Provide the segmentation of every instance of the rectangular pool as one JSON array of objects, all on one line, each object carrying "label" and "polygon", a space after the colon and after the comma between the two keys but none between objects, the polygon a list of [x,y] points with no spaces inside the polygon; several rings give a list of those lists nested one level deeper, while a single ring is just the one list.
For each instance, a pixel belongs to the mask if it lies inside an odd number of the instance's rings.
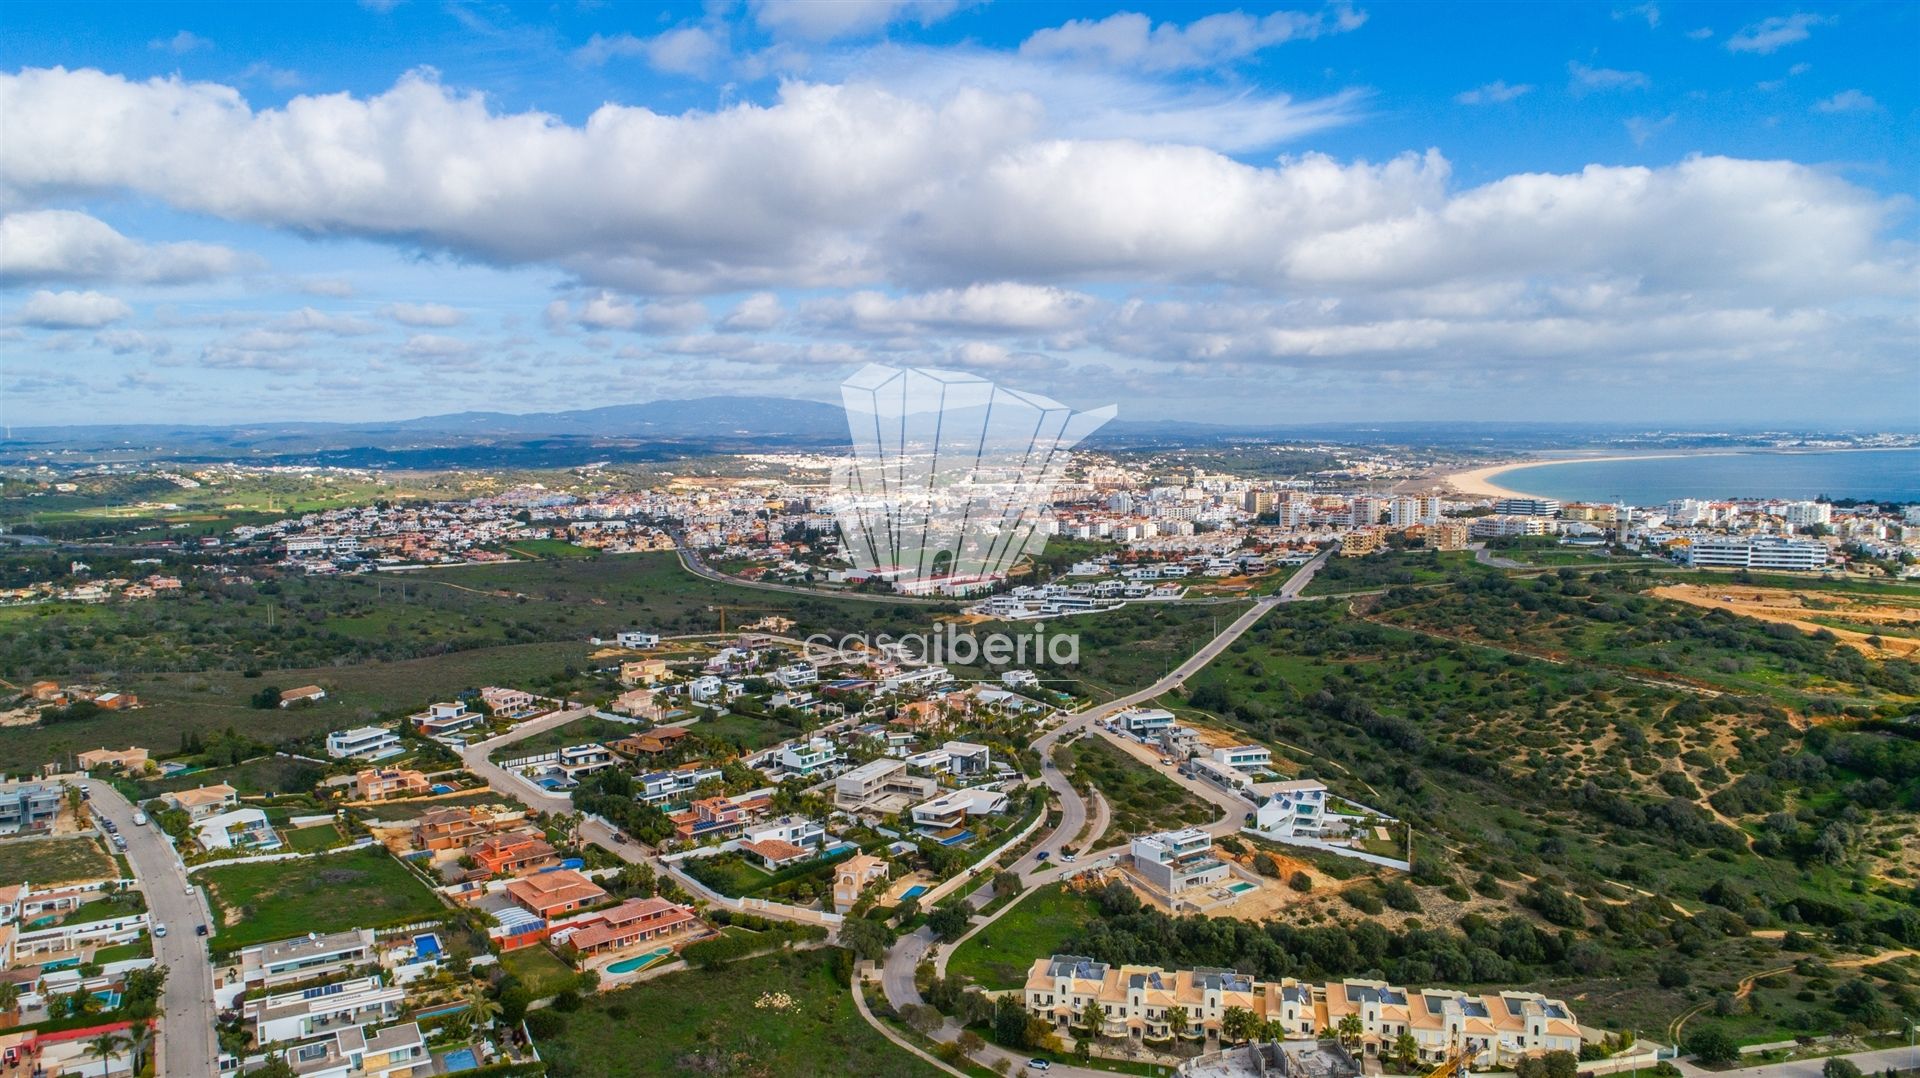
[{"label": "rectangular pool", "polygon": [[926,886],[917,884],[910,887],[901,894],[901,901],[916,898],[929,890]]}]

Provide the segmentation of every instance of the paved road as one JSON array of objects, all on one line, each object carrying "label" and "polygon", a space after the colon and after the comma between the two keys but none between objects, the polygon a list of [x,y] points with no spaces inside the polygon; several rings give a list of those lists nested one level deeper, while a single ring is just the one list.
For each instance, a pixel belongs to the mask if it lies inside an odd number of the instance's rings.
[{"label": "paved road", "polygon": [[[1823,1068],[1830,1057],[1780,1062],[1749,1067],[1708,1071],[1686,1060],[1673,1061],[1682,1073],[1693,1078],[1822,1078]],[[1842,1057],[1854,1063],[1863,1073],[1871,1075],[1894,1068],[1906,1068],[1920,1065],[1920,1053],[1908,1046],[1863,1052]]]},{"label": "paved road", "polygon": [[485,781],[494,791],[517,798],[536,810],[566,815],[573,811],[572,799],[564,794],[553,793],[489,761],[488,754],[496,749],[579,719],[592,713],[589,707],[563,710],[520,724],[507,733],[490,740],[469,745],[459,753],[467,769]]},{"label": "paved road", "polygon": [[156,961],[169,970],[161,1001],[163,1016],[158,1041],[158,1074],[196,1076],[216,1074],[215,1011],[213,1000],[213,966],[204,940],[195,934],[195,926],[211,922],[198,890],[190,888],[183,866],[159,827],[133,825],[134,806],[105,781],[72,779],[89,783],[92,808],[115,823],[128,842],[127,857],[146,897],[152,920],[167,927],[167,936],[153,939]]},{"label": "paved road", "polygon": [[753,589],[786,593],[818,598],[831,598],[891,604],[925,605],[952,608],[958,604],[952,599],[845,591],[751,580],[730,576],[708,567],[678,533],[671,533],[683,568],[695,575],[714,582]]}]

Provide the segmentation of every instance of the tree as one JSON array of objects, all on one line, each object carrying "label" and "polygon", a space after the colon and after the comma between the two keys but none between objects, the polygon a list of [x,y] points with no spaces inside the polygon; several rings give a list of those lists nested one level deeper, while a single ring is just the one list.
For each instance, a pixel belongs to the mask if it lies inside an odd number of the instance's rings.
[{"label": "tree", "polygon": [[1190,1013],[1186,1007],[1176,1004],[1167,1008],[1165,1014],[1166,1023],[1173,1036],[1178,1037],[1184,1036],[1188,1028],[1190,1020]]},{"label": "tree", "polygon": [[133,1069],[137,1075],[144,1069],[144,1063],[153,1046],[155,1038],[154,1030],[150,1022],[142,1021],[133,1024],[127,1031],[126,1042],[132,1053],[133,1059]]},{"label": "tree", "polygon": [[1103,1031],[1107,1018],[1107,1009],[1097,1000],[1089,1000],[1080,1015],[1082,1025],[1086,1027],[1090,1035],[1097,1036]]},{"label": "tree", "polygon": [[1706,1065],[1734,1062],[1740,1057],[1739,1047],[1732,1037],[1717,1026],[1704,1026],[1687,1035],[1684,1048],[1699,1064]]},{"label": "tree", "polygon": [[1543,1059],[1546,1078],[1576,1078],[1578,1071],[1578,1058],[1574,1053],[1563,1050],[1554,1050],[1546,1053]]},{"label": "tree", "polygon": [[1005,1047],[1023,1049],[1031,1046],[1027,1036],[1029,1015],[1020,1001],[1012,995],[1002,995],[995,1000],[992,1027],[994,1039]]},{"label": "tree", "polygon": [[1337,1038],[1349,1051],[1358,1048],[1364,1039],[1364,1025],[1360,1015],[1350,1013],[1342,1017],[1335,1030]]},{"label": "tree", "polygon": [[942,940],[950,942],[956,940],[966,933],[971,920],[968,910],[962,903],[954,903],[936,909],[928,918],[927,924]]},{"label": "tree", "polygon": [[104,1064],[119,1054],[125,1043],[123,1038],[113,1033],[104,1033],[89,1040],[86,1055],[90,1058],[97,1059]]},{"label": "tree", "polygon": [[1859,1067],[1847,1059],[1835,1057],[1825,1061],[1822,1068],[1823,1078],[1862,1078],[1862,1073]]},{"label": "tree", "polygon": [[1224,1011],[1221,1018],[1221,1033],[1223,1038],[1234,1043],[1243,1043],[1253,1038],[1259,1031],[1260,1021],[1249,1009],[1233,1005]]},{"label": "tree", "polygon": [[246,1073],[247,1078],[298,1078],[283,1055],[277,1053],[269,1056],[263,1064]]},{"label": "tree", "polygon": [[488,996],[476,985],[469,988],[465,994],[467,1006],[467,1015],[473,1028],[484,1029],[490,1025],[495,1017],[502,1013],[502,1004]]},{"label": "tree", "polygon": [[9,981],[0,981],[0,1014],[11,1013],[18,1004],[19,993],[18,988],[15,984]]},{"label": "tree", "polygon": [[1410,1032],[1403,1032],[1396,1039],[1393,1046],[1393,1057],[1397,1065],[1403,1070],[1411,1071],[1418,1059],[1418,1041]]},{"label": "tree", "polygon": [[839,935],[840,944],[850,949],[859,959],[876,961],[884,957],[895,937],[893,930],[881,922],[865,918],[851,918],[842,924]]}]

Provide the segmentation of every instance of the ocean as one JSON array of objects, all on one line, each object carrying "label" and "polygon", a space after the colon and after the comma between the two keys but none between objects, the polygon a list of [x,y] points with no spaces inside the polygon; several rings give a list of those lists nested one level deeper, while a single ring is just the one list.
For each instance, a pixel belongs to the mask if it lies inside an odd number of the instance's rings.
[{"label": "ocean", "polygon": [[1574,461],[1526,467],[1493,475],[1490,482],[1518,492],[1565,501],[1602,502],[1646,506],[1681,498],[1723,499],[1746,498],[1812,499],[1822,497],[1920,503],[1920,449],[1784,452],[1759,451],[1606,461]]}]

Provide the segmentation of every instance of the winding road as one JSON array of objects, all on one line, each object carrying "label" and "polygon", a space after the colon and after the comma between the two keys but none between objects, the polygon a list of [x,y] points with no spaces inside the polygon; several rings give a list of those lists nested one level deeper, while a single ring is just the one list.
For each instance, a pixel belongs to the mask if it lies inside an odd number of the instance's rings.
[{"label": "winding road", "polygon": [[[1261,598],[1179,666],[1148,687],[1069,715],[1066,721],[1036,739],[1033,745],[1043,760],[1042,780],[1061,801],[1062,819],[1051,832],[1011,866],[1029,886],[1064,875],[1070,866],[1040,862],[1036,855],[1044,851],[1058,856],[1058,839],[1071,843],[1086,824],[1086,801],[1058,768],[1051,766],[1051,751],[1062,739],[1086,730],[1106,717],[1156,699],[1178,687],[1218,657],[1275,606],[1296,600],[1337,547],[1329,547],[1301,568],[1274,594]],[[935,943],[930,929],[923,927],[897,940],[881,969],[882,986],[889,1002],[896,1010],[923,1002],[913,978],[916,969]],[[1246,806],[1231,794],[1182,778],[1175,779],[1217,803],[1224,797],[1235,805],[1215,826],[1237,827]],[[1017,1054],[989,1045],[975,1057],[989,1065],[1004,1057],[1015,1067],[1025,1062]],[[1093,1078],[1106,1072],[1056,1063],[1049,1072],[1065,1078]],[[950,1019],[932,1035],[943,1042],[957,1038],[961,1029]],[[1105,828],[1103,821],[1082,845],[1091,848]],[[984,903],[986,890],[975,891],[976,907]]]}]

